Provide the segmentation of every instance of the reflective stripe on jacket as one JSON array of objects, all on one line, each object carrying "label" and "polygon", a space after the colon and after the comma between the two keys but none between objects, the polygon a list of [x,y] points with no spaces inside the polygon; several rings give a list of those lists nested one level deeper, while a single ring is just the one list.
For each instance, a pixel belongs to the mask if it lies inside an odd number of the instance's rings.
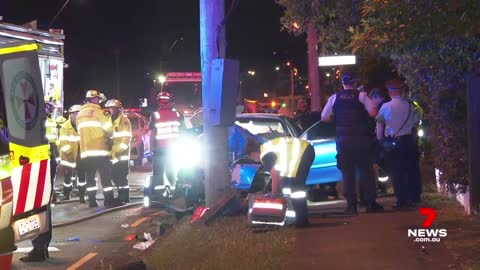
[{"label": "reflective stripe on jacket", "polygon": [[168,147],[179,135],[179,130],[181,125],[180,120],[180,115],[178,112],[170,110],[160,110],[153,113],[151,119],[150,129],[153,131],[151,135],[154,143],[152,145],[154,149],[160,149]]},{"label": "reflective stripe on jacket", "polygon": [[79,135],[73,126],[70,120],[66,120],[61,127],[59,133],[59,146],[60,160],[61,158],[60,164],[67,167],[76,168],[77,157],[79,149],[79,145],[80,137]]},{"label": "reflective stripe on jacket", "polygon": [[121,112],[118,117],[114,120],[113,125],[113,135],[112,158],[112,163],[115,163],[121,160],[130,160],[130,143],[132,135],[131,124],[128,118]]},{"label": "reflective stripe on jacket", "polygon": [[110,114],[104,112],[98,104],[88,103],[83,105],[77,116],[77,127],[80,137],[80,155],[82,159],[94,156],[111,156],[111,138],[113,134],[112,123]]},{"label": "reflective stripe on jacket", "polygon": [[53,143],[55,144],[57,143],[58,135],[57,122],[53,119],[51,117],[47,117],[46,120],[45,124],[46,130],[46,137],[49,143]]},{"label": "reflective stripe on jacket", "polygon": [[297,138],[287,137],[280,137],[269,141],[265,143],[261,146],[260,155],[262,159],[266,154],[271,153],[275,153],[277,157],[274,168],[280,172],[280,176],[287,177],[296,177],[298,169],[300,165],[301,160],[305,151],[309,145],[308,141],[302,140]]}]

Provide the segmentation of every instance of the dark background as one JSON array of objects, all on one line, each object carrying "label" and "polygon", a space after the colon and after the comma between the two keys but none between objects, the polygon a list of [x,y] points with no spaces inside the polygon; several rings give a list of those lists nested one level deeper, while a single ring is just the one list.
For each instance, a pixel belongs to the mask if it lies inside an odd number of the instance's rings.
[{"label": "dark background", "polygon": [[[148,89],[153,86],[153,80],[158,74],[173,71],[200,71],[199,24],[199,0],[180,0],[174,1],[154,0],[121,1],[115,0],[71,0],[51,27],[65,30],[65,62],[70,66],[65,71],[64,87],[66,104],[78,103],[87,89],[94,88],[106,93],[108,98],[115,96],[117,74],[120,82],[121,97],[124,103],[132,103],[138,98],[146,96]],[[241,77],[245,82],[242,90],[246,96],[256,97],[270,91],[285,91],[285,86],[278,85],[278,81],[288,81],[288,74],[284,71],[276,72],[275,67],[283,64],[288,60],[292,60],[299,68],[300,74],[306,74],[307,49],[305,36],[296,37],[281,30],[280,20],[283,10],[272,0],[240,0],[227,25],[227,57],[240,60],[241,66]],[[45,30],[65,1],[61,0],[0,0],[0,14],[5,22],[19,24],[37,20],[38,28]],[[256,76],[246,76],[249,69],[256,71]],[[116,62],[118,58],[119,73],[116,72]],[[227,9],[231,2],[226,0]],[[176,42],[175,47],[169,49]]]}]

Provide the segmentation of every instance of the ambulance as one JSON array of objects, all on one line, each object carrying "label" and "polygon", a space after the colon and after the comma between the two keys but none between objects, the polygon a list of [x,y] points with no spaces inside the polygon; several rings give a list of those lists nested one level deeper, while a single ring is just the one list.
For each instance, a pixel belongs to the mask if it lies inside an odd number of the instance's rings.
[{"label": "ambulance", "polygon": [[52,186],[50,173],[49,146],[46,139],[44,98],[38,54],[40,47],[35,41],[5,44],[0,46],[0,199],[0,269],[10,269],[13,253],[16,249],[15,242],[32,239],[49,230],[51,224],[48,215],[52,192]]}]

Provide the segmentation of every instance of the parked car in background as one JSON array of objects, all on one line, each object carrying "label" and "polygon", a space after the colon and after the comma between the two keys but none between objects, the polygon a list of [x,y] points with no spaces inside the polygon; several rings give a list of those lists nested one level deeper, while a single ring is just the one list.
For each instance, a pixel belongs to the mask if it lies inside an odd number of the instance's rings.
[{"label": "parked car in background", "polygon": [[130,121],[132,130],[132,135],[130,155],[130,160],[134,160],[134,166],[141,166],[144,158],[151,160],[150,139],[150,132],[148,124],[148,119],[144,116],[138,113],[133,111],[125,110],[126,115]]}]

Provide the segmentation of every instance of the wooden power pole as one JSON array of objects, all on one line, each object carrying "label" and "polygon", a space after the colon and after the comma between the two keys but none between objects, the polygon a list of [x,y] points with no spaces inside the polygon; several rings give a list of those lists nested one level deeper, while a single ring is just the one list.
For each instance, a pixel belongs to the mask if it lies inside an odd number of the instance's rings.
[{"label": "wooden power pole", "polygon": [[211,88],[211,72],[212,60],[216,58],[225,58],[225,35],[224,28],[220,27],[225,15],[225,5],[224,0],[200,0],[200,45],[201,59],[202,81],[202,99],[203,115],[204,141],[206,146],[205,167],[205,191],[206,207],[212,207],[228,187],[230,179],[228,149],[228,127],[224,126],[214,126],[209,124],[209,116],[207,111]]}]

